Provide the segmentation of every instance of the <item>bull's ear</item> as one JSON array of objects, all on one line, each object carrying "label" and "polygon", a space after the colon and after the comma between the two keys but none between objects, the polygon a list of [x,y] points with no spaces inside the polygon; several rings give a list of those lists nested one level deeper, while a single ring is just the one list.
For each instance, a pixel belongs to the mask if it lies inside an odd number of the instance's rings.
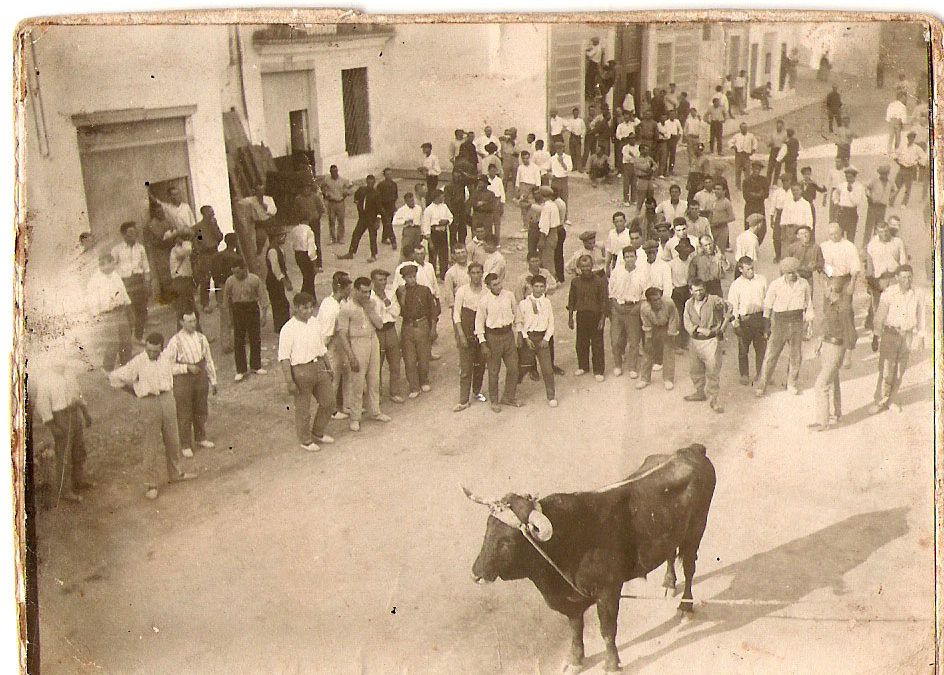
[{"label": "bull's ear", "polygon": [[553,534],[553,527],[549,519],[542,513],[537,510],[532,510],[528,517],[528,521],[527,525],[529,533],[542,543],[550,540]]}]

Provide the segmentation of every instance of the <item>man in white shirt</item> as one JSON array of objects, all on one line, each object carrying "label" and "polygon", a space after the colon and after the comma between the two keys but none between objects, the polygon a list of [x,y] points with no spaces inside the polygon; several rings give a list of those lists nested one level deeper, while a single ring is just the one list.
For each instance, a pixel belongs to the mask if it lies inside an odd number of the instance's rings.
[{"label": "man in white shirt", "polygon": [[535,142],[535,150],[532,156],[533,161],[540,171],[541,171],[542,177],[546,176],[550,173],[551,155],[549,151],[545,147],[544,140],[538,139]]},{"label": "man in white shirt", "polygon": [[[843,290],[852,298],[858,278],[862,275],[862,265],[858,250],[855,245],[843,237],[843,228],[837,223],[829,223],[827,231],[829,239],[820,245],[824,261],[824,274],[829,278],[839,278],[844,286]],[[848,368],[851,364],[851,357],[847,349],[844,367]]]},{"label": "man in white shirt", "polygon": [[133,313],[130,299],[122,280],[116,271],[114,258],[109,252],[100,256],[98,269],[93,272],[86,288],[86,302],[90,314],[95,317],[94,331],[96,344],[102,352],[103,369],[107,372],[126,363],[131,358]]},{"label": "man in white shirt", "polygon": [[906,104],[907,98],[907,94],[899,92],[896,98],[887,106],[885,118],[888,127],[887,145],[886,152],[890,157],[900,144],[901,131],[908,122],[908,112]]},{"label": "man in white shirt", "polygon": [[865,323],[867,329],[872,327],[872,321],[882,293],[895,281],[897,271],[900,266],[909,263],[909,257],[900,238],[892,234],[890,226],[885,222],[879,222],[876,228],[876,234],[868,244],[866,248],[866,280],[871,301],[868,314]]},{"label": "man in white shirt", "polygon": [[531,161],[531,153],[527,150],[522,150],[520,154],[520,162],[517,168],[515,184],[522,221],[522,229],[528,230],[530,220],[529,213],[535,197],[534,193],[541,185],[541,172],[539,167]]},{"label": "man in white shirt", "polygon": [[[745,230],[739,234],[735,241],[734,250],[734,260],[739,261],[746,257],[751,259],[751,265],[758,259],[760,247],[758,233],[763,225],[764,221],[764,215],[754,213],[748,216]],[[741,275],[741,265],[738,263],[734,276],[735,280]]]},{"label": "man in white shirt", "polygon": [[[512,292],[502,288],[502,282],[495,273],[488,273],[484,279],[487,290],[481,296],[475,320],[475,334],[480,344],[481,352],[487,363],[489,395],[492,412],[501,412],[501,404],[515,407],[521,407],[516,398],[516,390],[518,379],[518,355],[515,342],[514,329],[520,322],[518,314],[518,305]],[[505,388],[499,400],[499,371],[503,363],[506,370]]]},{"label": "man in white shirt", "polygon": [[315,297],[314,281],[315,277],[315,261],[317,257],[317,249],[314,234],[310,226],[305,221],[294,226],[291,232],[291,238],[295,261],[302,275],[301,291]]},{"label": "man in white shirt", "polygon": [[909,359],[915,335],[923,333],[925,328],[922,324],[922,314],[915,290],[912,286],[913,272],[910,265],[901,265],[896,274],[897,282],[882,293],[874,323],[873,335],[879,339],[878,349],[879,355],[878,376],[874,398],[875,402],[872,412],[878,413],[893,407],[900,412],[901,405],[896,399]]},{"label": "man in white shirt", "polygon": [[120,227],[122,242],[114,246],[111,251],[116,264],[116,270],[123,282],[131,302],[134,316],[133,333],[136,340],[143,343],[143,331],[147,319],[150,284],[150,269],[145,248],[138,240],[137,225],[132,221],[123,223]]},{"label": "man in white shirt", "polygon": [[538,379],[537,368],[539,364],[544,383],[549,407],[557,407],[555,388],[555,374],[552,362],[550,344],[554,334],[554,315],[550,300],[545,295],[547,279],[541,275],[536,275],[531,278],[532,292],[518,303],[519,322],[517,328],[521,336],[521,345],[519,349],[519,384],[527,371],[534,380]]},{"label": "man in white shirt", "polygon": [[161,206],[165,214],[165,218],[173,226],[175,230],[190,232],[196,223],[195,213],[189,203],[182,201],[180,189],[176,187],[171,187],[168,191],[168,202],[164,202],[160,200],[152,193],[150,195],[151,200]]},{"label": "man in white shirt", "polygon": [[[279,334],[278,357],[286,386],[295,403],[295,426],[298,442],[304,450],[314,452],[320,449],[319,443],[331,443],[335,440],[325,433],[328,422],[334,413],[336,396],[326,359],[327,349],[322,339],[323,330],[318,319],[312,317],[315,305],[314,298],[306,293],[300,292],[293,298],[293,317],[284,324]],[[318,408],[312,423],[311,416],[311,399],[313,395],[317,402]],[[350,281],[348,277],[346,289],[350,294]]]},{"label": "man in white shirt", "polygon": [[809,227],[812,231],[813,225],[813,216],[811,203],[803,197],[803,189],[801,183],[791,183],[789,196],[784,200],[779,221],[781,246],[782,250],[788,250],[797,239],[797,232],[800,227]]},{"label": "man in white shirt", "polygon": [[492,143],[499,149],[498,153],[500,158],[500,149],[501,145],[499,137],[493,135],[491,126],[485,126],[483,135],[474,138],[473,143],[480,158],[485,158],[488,154],[485,148],[488,144]]},{"label": "man in white shirt", "polygon": [[915,142],[916,132],[912,130],[907,133],[907,141],[906,145],[899,147],[893,156],[898,168],[895,180],[895,185],[889,199],[888,206],[894,206],[897,197],[904,187],[904,197],[901,204],[906,207],[909,201],[912,185],[917,176],[919,166],[926,166],[928,162],[928,156],[922,147]]},{"label": "man in white shirt", "polygon": [[401,353],[399,337],[397,330],[397,323],[400,317],[400,307],[393,288],[387,285],[390,274],[386,270],[377,268],[371,271],[371,280],[372,286],[371,299],[382,322],[382,327],[376,331],[380,344],[380,351],[381,369],[384,361],[388,363],[390,400],[396,403],[403,403],[405,394],[401,368]]},{"label": "man in white shirt", "polygon": [[177,408],[177,415],[182,456],[193,457],[192,449],[195,444],[206,449],[214,448],[215,444],[207,439],[206,424],[208,416],[208,397],[211,391],[215,396],[217,389],[216,369],[207,337],[197,330],[197,318],[194,311],[180,316],[180,330],[169,339],[162,356],[178,366],[185,366],[185,372],[175,373],[173,390]]},{"label": "man in white shirt", "polygon": [[557,109],[550,109],[549,126],[549,133],[550,141],[553,145],[559,142],[563,143],[564,139],[564,135],[563,135],[565,124],[563,118],[559,117]]},{"label": "man in white shirt", "polygon": [[854,244],[859,218],[864,217],[867,211],[867,197],[864,185],[856,181],[858,172],[856,168],[849,166],[844,169],[845,183],[833,190],[832,199],[836,207],[835,220],[842,228],[848,240]]},{"label": "man in white shirt", "polygon": [[622,376],[624,364],[627,368],[630,378],[638,378],[638,372],[642,331],[640,313],[640,304],[643,299],[646,288],[646,274],[636,265],[637,251],[630,246],[626,246],[621,252],[622,256],[621,264],[612,270],[608,286],[611,334],[611,340],[614,362],[613,376]]},{"label": "man in white shirt", "polygon": [[322,341],[326,348],[326,358],[332,380],[331,385],[336,404],[332,412],[332,419],[347,419],[348,415],[343,409],[343,389],[350,374],[350,364],[337,336],[337,321],[341,302],[350,296],[353,282],[347,273],[339,270],[332,277],[332,293],[323,299],[318,309],[316,320],[320,331]]},{"label": "man in white shirt", "polygon": [[621,106],[624,112],[634,117],[636,113],[635,94],[635,90],[631,87],[630,87],[624,97]]},{"label": "man in white shirt", "polygon": [[674,169],[678,144],[682,136],[683,132],[682,124],[677,117],[677,113],[674,107],[668,112],[669,118],[662,123],[663,130],[666,140],[665,164],[663,174],[670,175],[674,174]]},{"label": "man in white shirt", "polygon": [[[438,189],[430,194],[430,203],[423,212],[422,229],[424,236],[428,237],[429,247],[429,258],[438,268],[438,276],[442,279],[447,269],[449,260],[448,239],[448,229],[453,220],[453,215],[444,202],[444,193]],[[501,184],[501,180],[498,176],[498,183]],[[497,169],[491,168],[492,173]]]},{"label": "man in white shirt", "polygon": [[735,153],[735,183],[737,188],[741,190],[742,180],[742,173],[748,173],[750,170],[750,161],[751,155],[757,151],[759,147],[759,142],[753,133],[748,132],[748,128],[746,123],[742,122],[739,126],[739,132],[734,135],[729,142],[729,147],[733,149]]},{"label": "man in white shirt", "polygon": [[564,152],[564,146],[563,141],[554,143],[554,154],[551,158],[550,163],[551,185],[559,196],[566,202],[569,202],[569,194],[568,185],[570,172],[573,171],[573,162],[571,157]]},{"label": "man in white shirt", "polygon": [[643,284],[643,291],[651,287],[659,288],[663,293],[664,299],[671,300],[674,284],[672,280],[671,268],[663,256],[659,255],[660,251],[660,243],[652,238],[643,243],[642,248],[646,257],[645,261],[641,264],[637,261],[637,268],[644,277]]},{"label": "man in white shirt", "polygon": [[533,239],[533,248],[531,244],[531,234],[529,230],[529,254],[536,254],[541,256],[542,264],[547,269],[555,269],[555,256],[560,235],[562,223],[558,206],[555,202],[553,189],[547,186],[543,186],[537,190],[535,196],[536,204],[541,211],[537,221]]},{"label": "man in white shirt", "polygon": [[810,284],[797,274],[799,267],[799,260],[787,256],[780,265],[782,275],[771,282],[766,293],[763,306],[764,318],[771,322],[769,342],[761,372],[757,379],[755,394],[759,397],[763,396],[784,347],[790,345],[787,383],[787,389],[794,395],[800,394],[797,385],[802,359],[802,342],[806,325],[813,320],[812,294]]},{"label": "man in white shirt", "polygon": [[732,324],[738,339],[739,384],[750,385],[749,352],[753,346],[755,361],[755,377],[760,376],[766,351],[768,328],[768,321],[764,318],[763,305],[767,290],[767,281],[764,276],[754,271],[754,259],[748,256],[737,257],[738,272],[728,291],[728,303],[731,307],[733,319]]},{"label": "man in white shirt", "polygon": [[671,225],[674,223],[676,218],[684,217],[688,207],[688,202],[681,199],[681,187],[675,183],[669,186],[669,198],[658,204],[655,211],[657,216]]},{"label": "man in white shirt", "polygon": [[422,238],[423,207],[416,202],[413,192],[406,192],[404,196],[404,204],[398,208],[393,217],[392,222],[393,227],[401,227],[401,244],[404,249],[411,250]]},{"label": "man in white shirt", "polygon": [[774,251],[774,262],[779,263],[783,250],[780,224],[783,210],[788,200],[792,200],[791,187],[792,180],[788,172],[780,175],[780,185],[775,187],[770,192],[766,204],[772,236]]},{"label": "man in white shirt", "polygon": [[612,216],[613,229],[608,232],[604,248],[606,255],[605,269],[608,276],[617,263],[617,258],[621,253],[624,248],[630,245],[630,236],[627,226],[626,215],[621,211],[617,211]]},{"label": "man in white shirt", "polygon": [[662,246],[660,254],[664,256],[667,261],[671,259],[678,259],[680,255],[677,247],[683,240],[687,240],[694,252],[698,246],[698,238],[689,233],[689,227],[688,220],[683,215],[672,220],[672,236]]},{"label": "man in white shirt", "polygon": [[438,188],[439,177],[442,170],[438,159],[432,151],[432,144],[429,142],[424,142],[421,146],[421,150],[423,154],[422,166],[420,168],[420,172],[425,176],[427,189],[427,194],[433,194]]},{"label": "man in white shirt", "polygon": [[577,171],[582,171],[583,144],[583,140],[586,134],[586,125],[580,114],[580,109],[575,107],[572,111],[572,118],[564,120],[564,127],[569,133],[569,153],[574,163],[574,166]]}]

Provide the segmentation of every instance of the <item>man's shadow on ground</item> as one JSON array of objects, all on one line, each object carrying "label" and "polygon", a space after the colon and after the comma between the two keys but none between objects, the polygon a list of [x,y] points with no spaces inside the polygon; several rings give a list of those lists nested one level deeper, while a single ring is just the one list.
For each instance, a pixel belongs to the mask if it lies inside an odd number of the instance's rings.
[{"label": "man's shadow on ground", "polygon": [[[655,662],[674,651],[717,635],[737,630],[755,621],[785,609],[818,589],[831,588],[838,596],[847,592],[843,576],[863,563],[878,549],[906,534],[909,530],[906,520],[907,507],[855,515],[811,534],[699,577],[696,568],[695,585],[696,610],[690,630],[655,652],[633,660],[630,653],[623,653],[623,664],[634,671]],[[618,646],[619,651],[659,638],[681,624],[682,618],[679,614],[646,632]],[[717,576],[732,576],[729,587],[711,598],[700,598],[710,604],[699,606],[698,588],[702,582]],[[709,600],[760,601],[777,601],[776,604],[752,605],[711,605]],[[589,667],[601,661],[603,654],[587,658],[584,666]],[[639,609],[627,601],[622,608],[625,613]]]}]

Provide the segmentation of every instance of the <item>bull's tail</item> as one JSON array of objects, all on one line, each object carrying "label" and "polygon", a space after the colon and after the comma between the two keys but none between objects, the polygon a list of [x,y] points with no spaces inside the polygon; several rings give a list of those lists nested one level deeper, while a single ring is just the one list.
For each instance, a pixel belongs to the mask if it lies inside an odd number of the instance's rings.
[{"label": "bull's tail", "polygon": [[689,446],[689,450],[699,453],[703,456],[707,456],[707,450],[705,446],[697,443],[694,443]]}]

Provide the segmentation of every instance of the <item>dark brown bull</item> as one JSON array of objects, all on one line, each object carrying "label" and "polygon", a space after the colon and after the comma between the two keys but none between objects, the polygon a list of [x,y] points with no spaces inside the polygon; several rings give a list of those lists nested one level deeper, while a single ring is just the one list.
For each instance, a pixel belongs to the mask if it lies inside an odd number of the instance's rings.
[{"label": "dark brown bull", "polygon": [[471,500],[487,505],[491,511],[482,548],[471,570],[476,583],[528,578],[535,584],[549,606],[567,617],[573,633],[568,668],[580,666],[584,656],[583,633],[585,611],[596,603],[605,650],[605,666],[608,671],[620,670],[616,641],[617,621],[622,584],[627,580],[644,577],[666,561],[665,587],[675,589],[676,580],[674,566],[676,556],[681,557],[685,580],[679,611],[693,611],[692,585],[698,548],[704,532],[715,483],[715,471],[703,445],[694,444],[670,454],[650,455],[638,470],[619,483],[591,492],[553,494],[539,500],[511,493],[497,502],[487,502],[465,491]]}]

